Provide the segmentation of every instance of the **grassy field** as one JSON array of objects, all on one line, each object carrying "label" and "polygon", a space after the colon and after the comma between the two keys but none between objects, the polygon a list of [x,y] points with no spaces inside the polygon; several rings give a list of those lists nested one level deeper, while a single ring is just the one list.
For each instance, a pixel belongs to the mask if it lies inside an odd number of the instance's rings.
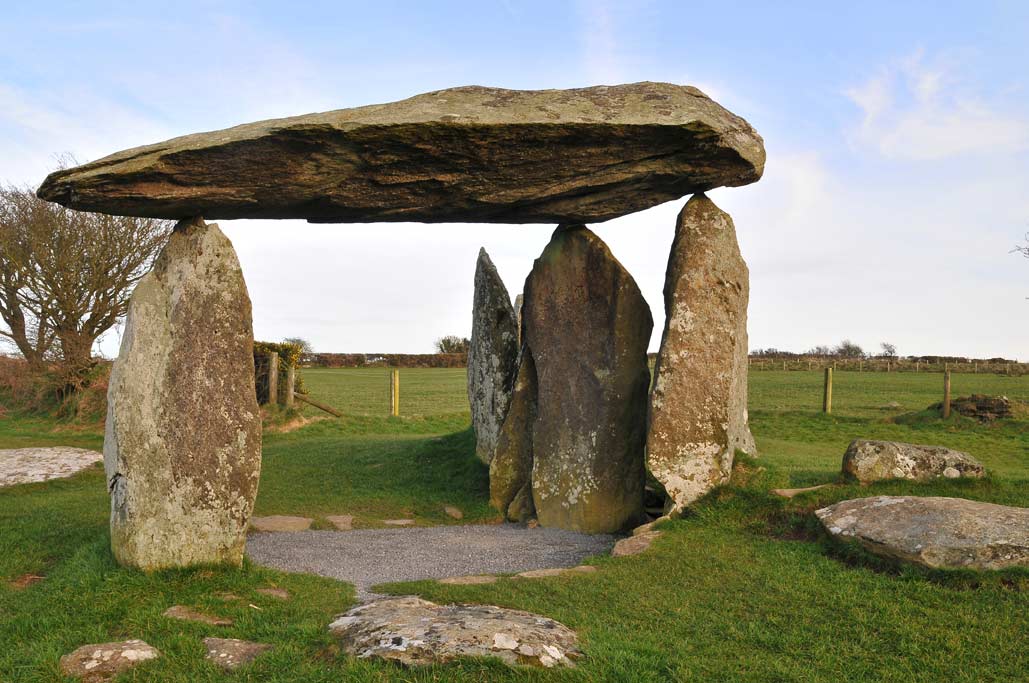
[{"label": "grassy field", "polygon": [[[923,411],[940,395],[940,375],[838,372],[832,416],[820,415],[820,374],[766,371],[751,374],[751,420],[762,456],[741,462],[732,484],[707,497],[691,516],[665,525],[666,533],[649,553],[631,558],[595,558],[600,571],[592,575],[534,581],[503,580],[488,586],[449,586],[429,581],[385,587],[391,592],[420,594],[430,600],[487,602],[539,612],[578,629],[586,656],[574,671],[519,671],[485,660],[409,671],[342,656],[325,631],[329,620],[354,602],[350,586],[315,577],[282,574],[248,564],[240,570],[209,568],[146,575],[116,567],[107,548],[107,500],[99,468],[66,480],[0,489],[0,682],[59,681],[58,657],[85,643],[137,637],[159,648],[165,655],[121,679],[133,681],[611,681],[1025,681],[1029,672],[1029,571],[976,574],[901,569],[825,540],[812,520],[811,510],[839,499],[882,493],[945,494],[1029,507],[1029,418],[987,426],[956,416],[945,422]],[[455,523],[441,512],[445,503],[460,506],[468,523],[496,520],[486,503],[487,472],[473,457],[462,370],[402,370],[402,418],[386,418],[384,370],[318,370],[304,373],[311,394],[346,411],[347,418],[322,420],[287,434],[267,434],[257,514],[356,514],[358,525],[375,527],[384,519],[411,515],[421,524]],[[985,463],[991,475],[984,481],[919,484],[890,482],[868,487],[842,486],[786,501],[768,495],[770,487],[835,481],[845,445],[856,436],[937,443],[967,450]],[[0,420],[0,448],[58,444],[100,447],[101,430],[9,415]],[[210,634],[272,642],[275,650],[229,677],[203,660],[202,637]],[[954,394],[1000,393],[1029,402],[1029,378],[958,374],[954,379]],[[159,616],[171,604],[187,604],[237,620],[232,628],[188,625]],[[273,585],[288,588],[295,597],[284,603],[261,596],[253,589]],[[217,600],[218,591],[232,591],[246,599],[238,604]],[[15,584],[26,573],[46,577],[25,589]]]}]

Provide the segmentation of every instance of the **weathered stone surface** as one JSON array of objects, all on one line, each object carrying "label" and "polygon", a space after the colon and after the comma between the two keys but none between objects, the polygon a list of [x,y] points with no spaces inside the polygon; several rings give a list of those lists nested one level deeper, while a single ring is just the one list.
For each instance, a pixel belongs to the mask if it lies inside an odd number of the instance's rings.
[{"label": "weathered stone surface", "polygon": [[231,626],[234,620],[210,615],[185,606],[177,605],[167,609],[163,614],[166,617],[184,621],[188,621],[216,626]]},{"label": "weathered stone surface", "polygon": [[334,526],[338,530],[345,531],[353,529],[353,515],[330,515],[326,516],[326,520]]},{"label": "weathered stone surface", "polygon": [[569,628],[553,620],[526,612],[481,605],[439,605],[414,597],[401,597],[381,600],[356,607],[334,621],[329,627],[347,653],[358,657],[389,660],[408,665],[443,663],[459,657],[484,656],[496,657],[508,664],[550,667],[573,666],[572,660],[580,656],[576,634]]},{"label": "weathered stone surface", "polygon": [[939,446],[908,444],[907,443],[858,439],[851,443],[844,455],[842,467],[843,473],[863,483],[889,479],[926,480],[939,477],[954,478],[967,477],[976,478],[984,476],[984,469],[981,463],[968,454]]},{"label": "weathered stone surface", "polygon": [[1029,508],[1010,507],[964,499],[940,497],[878,496],[844,501],[816,511],[817,516],[830,534],[838,538],[854,540],[874,554],[919,564],[932,568],[989,570],[1020,566],[1029,568]]},{"label": "weathered stone surface", "polygon": [[525,285],[524,337],[535,364],[537,383],[537,415],[533,424],[532,494],[539,524],[591,533],[609,533],[635,526],[643,519],[644,454],[649,373],[646,351],[654,321],[637,285],[600,238],[584,226],[560,226],[534,265]]},{"label": "weathered stone surface", "polygon": [[46,481],[53,479],[69,477],[102,461],[104,456],[96,451],[70,447],[41,447],[39,448],[7,449],[0,450],[0,487]]},{"label": "weathered stone surface", "polygon": [[220,131],[191,135],[118,153],[87,165],[50,174],[39,190],[39,196],[81,210],[179,219],[196,214],[214,218],[300,218],[329,222],[421,221],[426,222],[558,223],[602,221],[718,186],[742,186],[760,179],[766,158],[761,137],[747,124],[693,87],[646,82],[568,90],[519,91],[471,86],[427,93],[403,101],[247,124]]},{"label": "weathered stone surface", "polygon": [[308,530],[312,524],[314,520],[310,518],[298,516],[280,515],[270,515],[272,516],[254,517],[250,520],[250,529],[254,531],[263,532],[296,532]]},{"label": "weathered stone surface", "polygon": [[651,530],[642,532],[620,540],[616,543],[611,552],[611,556],[616,557],[622,557],[636,555],[644,552],[649,549],[653,542],[662,535],[662,531],[655,531]]},{"label": "weathered stone surface", "polygon": [[262,595],[284,601],[290,599],[290,593],[285,589],[274,587],[264,587],[255,589],[257,593]]},{"label": "weathered stone surface", "polygon": [[532,456],[532,427],[536,417],[536,373],[531,353],[524,347],[519,360],[517,374],[508,411],[499,431],[495,454],[490,466],[490,496],[492,505],[510,521],[525,522],[535,515],[531,489]]},{"label": "weathered stone surface", "polygon": [[467,386],[473,426],[476,437],[476,454],[485,464],[490,464],[496,447],[501,426],[507,413],[518,368],[518,334],[516,316],[506,288],[485,249],[480,249],[474,277],[473,322],[468,358]]},{"label": "weathered stone surface", "polygon": [[703,194],[697,194],[680,211],[667,269],[664,290],[666,321],[655,371],[655,382],[651,393],[647,445],[647,465],[652,475],[663,485],[669,497],[669,511],[675,514],[730,477],[736,448],[753,454],[756,450],[748,425],[747,402],[747,310],[749,295],[749,272],[739,250],[732,219]]},{"label": "weathered stone surface", "polygon": [[477,585],[492,584],[498,582],[498,577],[491,575],[470,575],[464,576],[450,577],[439,579],[440,583],[451,585]]},{"label": "weathered stone surface", "polygon": [[273,645],[234,639],[208,637],[203,640],[206,650],[205,658],[226,670],[232,670],[251,662],[261,654],[271,649]]},{"label": "weathered stone surface", "polygon": [[460,509],[455,506],[451,505],[445,505],[443,508],[445,514],[449,517],[456,520],[460,520],[464,517],[463,513]]},{"label": "weathered stone surface", "polygon": [[137,286],[131,298],[120,353],[111,373],[104,450],[105,468],[111,499],[112,550],[119,563],[149,570],[206,563],[241,564],[249,518],[257,491],[261,460],[261,421],[254,388],[253,341],[250,301],[234,249],[218,227],[196,219],[179,223],[151,271]]},{"label": "weathered stone surface", "polygon": [[124,641],[85,645],[60,658],[60,669],[64,675],[81,679],[85,683],[98,683],[105,681],[146,661],[160,657],[160,652],[142,640],[128,640]]},{"label": "weathered stone surface", "polygon": [[585,574],[593,573],[597,571],[596,566],[584,565],[580,565],[573,567],[569,567],[547,568],[535,570],[530,570],[518,573],[514,578],[531,579],[536,579]]},{"label": "weathered stone surface", "polygon": [[383,524],[391,526],[412,526],[416,522],[412,519],[390,519],[388,520],[383,520]]}]

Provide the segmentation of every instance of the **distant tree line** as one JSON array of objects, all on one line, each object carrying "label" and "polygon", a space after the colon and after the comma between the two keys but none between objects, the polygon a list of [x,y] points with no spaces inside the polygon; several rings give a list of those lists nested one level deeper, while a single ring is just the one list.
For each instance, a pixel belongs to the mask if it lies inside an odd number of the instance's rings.
[{"label": "distant tree line", "polygon": [[903,359],[931,363],[967,363],[976,361],[990,363],[1011,363],[1015,361],[1001,357],[981,359],[954,356],[924,355],[898,356],[895,344],[881,341],[878,353],[868,352],[856,343],[847,338],[834,346],[818,345],[803,352],[794,352],[772,348],[757,349],[750,352],[751,358],[776,359],[797,359],[801,358],[854,360],[879,358],[884,359]]}]

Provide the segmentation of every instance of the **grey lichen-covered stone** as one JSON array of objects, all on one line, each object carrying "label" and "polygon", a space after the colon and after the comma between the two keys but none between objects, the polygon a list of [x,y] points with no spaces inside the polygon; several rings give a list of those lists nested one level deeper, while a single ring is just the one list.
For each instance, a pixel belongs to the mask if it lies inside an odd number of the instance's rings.
[{"label": "grey lichen-covered stone", "polygon": [[497,446],[490,468],[490,503],[510,521],[525,522],[535,514],[532,498],[531,477],[533,464],[532,431],[536,415],[536,372],[531,353],[527,348],[523,348],[519,361],[517,374],[508,411],[499,433]]},{"label": "grey lichen-covered stone", "polygon": [[856,439],[850,444],[843,457],[842,470],[844,474],[863,483],[892,479],[928,480],[935,478],[979,478],[985,475],[983,465],[969,454],[939,446],[910,444],[898,442]]},{"label": "grey lichen-covered stone", "polygon": [[58,446],[0,450],[0,487],[4,487],[19,484],[47,481],[52,479],[69,477],[102,461],[104,455],[96,451],[78,448]]},{"label": "grey lichen-covered stone", "polygon": [[730,477],[736,448],[752,454],[756,448],[748,424],[747,401],[747,311],[749,295],[749,271],[740,253],[732,219],[703,194],[693,196],[679,214],[667,269],[664,290],[666,321],[655,371],[655,382],[651,393],[647,443],[647,466],[669,495],[669,512],[676,513]]},{"label": "grey lichen-covered stone", "polygon": [[939,569],[962,569],[993,570],[1011,567],[1029,567],[1029,508],[1011,507],[963,499],[942,497],[878,496],[844,501],[815,512],[828,533],[838,538],[855,541],[874,554]]},{"label": "grey lichen-covered stone", "polygon": [[77,678],[86,683],[100,683],[111,679],[119,674],[147,661],[158,658],[162,653],[142,640],[133,640],[85,645],[60,658],[60,672],[66,676]]},{"label": "grey lichen-covered stone", "polygon": [[580,656],[575,632],[554,620],[523,611],[480,605],[438,605],[416,597],[400,597],[380,600],[356,607],[335,620],[329,627],[346,653],[359,657],[387,660],[410,666],[443,663],[462,657],[496,657],[510,665],[552,667],[573,666],[573,660]]},{"label": "grey lichen-covered stone", "polygon": [[649,372],[646,352],[654,322],[637,284],[600,238],[584,226],[560,226],[535,264],[525,284],[524,339],[535,364],[537,383],[537,414],[533,424],[532,494],[539,524],[589,533],[610,533],[633,527],[643,519],[644,453]]},{"label": "grey lichen-covered stone", "polygon": [[111,500],[111,540],[117,562],[147,570],[212,563],[241,564],[247,527],[257,491],[261,459],[261,423],[254,386],[253,345],[250,301],[234,249],[218,227],[196,219],[179,223],[151,271],[137,286],[131,298],[120,352],[110,378],[104,452],[105,468]]},{"label": "grey lichen-covered stone", "polygon": [[693,87],[645,82],[567,90],[522,91],[472,86],[426,93],[403,101],[253,123],[219,131],[191,135],[121,152],[85,165],[52,173],[39,189],[40,197],[80,210],[178,219],[198,214],[214,218],[299,218],[327,222],[409,222],[566,223],[603,221],[710,188],[745,185],[760,179],[766,158],[762,139],[748,124]]},{"label": "grey lichen-covered stone", "polygon": [[517,370],[518,334],[516,315],[506,288],[485,249],[480,249],[474,277],[473,322],[468,358],[467,384],[473,427],[476,437],[476,454],[486,464],[490,463],[497,445],[501,425],[507,413]]}]

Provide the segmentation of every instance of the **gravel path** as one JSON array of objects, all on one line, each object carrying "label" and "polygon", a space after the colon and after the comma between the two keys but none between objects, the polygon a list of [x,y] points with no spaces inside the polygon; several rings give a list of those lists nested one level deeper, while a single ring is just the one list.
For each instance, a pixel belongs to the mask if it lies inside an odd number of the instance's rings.
[{"label": "gravel path", "polygon": [[512,524],[499,525],[459,525],[415,528],[253,534],[248,538],[247,555],[257,563],[286,571],[310,573],[355,583],[359,600],[375,596],[369,589],[379,583],[470,575],[520,572],[525,570],[573,566],[587,557],[608,552],[617,538],[609,535],[588,535],[557,529],[539,527],[532,529]]}]

